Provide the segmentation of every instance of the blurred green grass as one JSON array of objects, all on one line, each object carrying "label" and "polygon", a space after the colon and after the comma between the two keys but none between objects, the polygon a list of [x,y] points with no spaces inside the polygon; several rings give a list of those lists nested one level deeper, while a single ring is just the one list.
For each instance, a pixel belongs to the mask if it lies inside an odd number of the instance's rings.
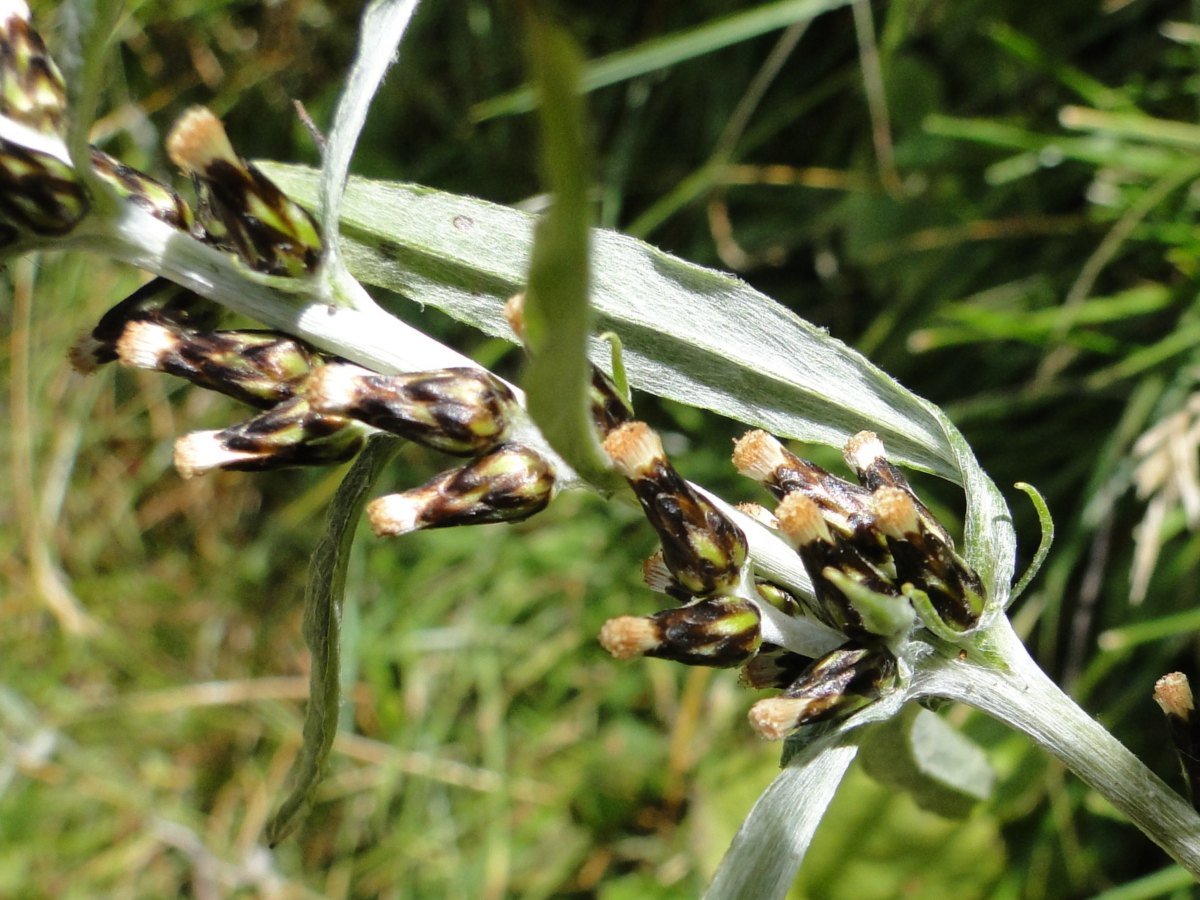
[{"label": "blurred green grass", "polygon": [[[778,759],[743,723],[751,698],[728,672],[684,671],[658,660],[618,665],[593,640],[606,617],[657,608],[637,574],[653,538],[633,512],[569,495],[529,523],[360,541],[347,592],[344,727],[318,804],[298,835],[268,852],[261,836],[298,747],[308,670],[299,626],[303,575],[335,473],[226,474],[182,482],[169,466],[174,436],[235,420],[233,405],[162,378],[115,370],[80,380],[63,362],[70,342],[139,279],[100,260],[48,255],[10,265],[0,309],[0,435],[6,472],[0,492],[0,897],[695,897]],[[1196,120],[1197,47],[1179,3],[896,2],[831,13],[794,32],[765,33],[693,58],[654,61],[655,39],[718,27],[728,5],[704,0],[610,8],[563,2],[556,9],[593,58],[643,47],[643,71],[588,95],[596,147],[595,216],[698,262],[729,268],[869,355],[914,390],[951,409],[997,482],[1031,481],[1047,494],[1060,537],[1046,571],[1015,613],[1044,665],[1167,779],[1176,767],[1149,690],[1164,671],[1196,668],[1196,642],[1183,617],[1193,606],[1199,545],[1177,501],[1169,504],[1144,604],[1128,604],[1135,531],[1147,507],[1131,490],[1137,436],[1185,407],[1196,383],[1197,167],[1187,137]],[[990,749],[1001,779],[994,799],[962,822],[940,820],[854,774],[830,814],[795,896],[1076,898],[1126,885],[1128,896],[1188,896],[1158,851],[1024,740],[955,709],[951,717]],[[183,107],[201,101],[220,111],[245,155],[312,161],[316,154],[289,106],[294,97],[326,123],[353,46],[358,5],[299,0],[260,4],[189,1],[141,6],[119,34],[99,140],[129,162],[167,176],[160,136]],[[368,125],[355,169],[514,203],[538,194],[533,120],[526,114],[476,121],[473,112],[521,83],[520,24],[501,6],[475,0],[425,7]],[[757,496],[726,463],[733,424],[641,397],[638,412],[671,434],[679,469],[733,500]],[[467,330],[391,298],[397,309],[467,351],[514,371],[517,361]],[[442,460],[408,447],[384,488],[413,484],[438,470]],[[1037,543],[1033,513],[1018,495],[1012,501],[1027,554]],[[786,33],[786,40],[756,103],[751,85]],[[34,3],[51,44],[62,11]],[[954,515],[956,492],[929,481],[935,501]]]}]

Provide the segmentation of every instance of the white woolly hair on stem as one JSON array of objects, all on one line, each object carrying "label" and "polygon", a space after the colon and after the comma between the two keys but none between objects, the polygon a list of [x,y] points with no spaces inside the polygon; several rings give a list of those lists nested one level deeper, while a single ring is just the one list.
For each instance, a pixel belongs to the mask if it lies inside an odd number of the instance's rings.
[{"label": "white woolly hair on stem", "polygon": [[[952,659],[918,674],[912,686],[915,693],[959,701],[982,711],[1028,735],[1034,742],[1067,765],[1079,778],[1103,796],[1178,863],[1200,880],[1200,814],[1138,759],[1121,742],[1063,692],[1033,660],[1005,617],[999,617],[982,637],[988,654],[997,658],[985,665]],[[1146,701],[1151,702],[1152,685],[1146,685]]]}]

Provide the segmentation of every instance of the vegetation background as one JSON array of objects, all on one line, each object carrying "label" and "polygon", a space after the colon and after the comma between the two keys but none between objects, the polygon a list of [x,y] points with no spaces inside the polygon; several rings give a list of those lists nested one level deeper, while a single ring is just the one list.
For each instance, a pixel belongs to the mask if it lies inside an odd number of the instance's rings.
[{"label": "vegetation background", "polygon": [[[695,897],[777,763],[779,748],[758,742],[743,719],[752,698],[731,673],[611,660],[593,638],[607,617],[657,609],[638,572],[654,538],[635,511],[568,494],[530,522],[361,541],[348,586],[344,728],[318,804],[297,836],[268,853],[262,835],[298,746],[308,672],[299,623],[306,562],[339,472],[224,474],[183,482],[170,466],[171,441],[182,432],[236,421],[233,403],[161,376],[112,369],[83,380],[64,363],[69,343],[144,277],[98,259],[50,255],[9,264],[0,322],[0,897]],[[949,408],[996,482],[1030,481],[1045,493],[1060,530],[1050,565],[1013,612],[1044,666],[1166,779],[1178,768],[1150,689],[1167,670],[1196,671],[1196,568],[1200,542],[1184,509],[1195,484],[1199,237],[1200,43],[1196,4],[1130,0],[907,0],[846,6],[803,24],[746,36],[743,24],[798,4],[562,2],[554,8],[593,59],[625,52],[628,76],[591,94],[596,219],[700,263],[731,270],[863,352],[913,390]],[[854,769],[823,826],[794,896],[819,898],[1190,897],[1189,882],[1157,849],[1024,739],[962,709],[946,713],[989,750],[999,776],[994,797],[960,821],[941,819]],[[161,137],[184,107],[202,102],[220,113],[246,156],[317,161],[291,100],[327,124],[356,41],[357,2],[176,0],[140,4],[119,33],[97,142],[135,166],[172,179]],[[367,125],[356,171],[539,208],[534,121],[505,95],[524,80],[520,18],[508,3],[427,1]],[[760,497],[727,463],[736,423],[639,396],[638,411],[667,434],[679,469],[732,500]],[[489,365],[515,377],[520,359],[511,349],[393,297],[390,306]],[[1136,438],[1160,421],[1178,440],[1176,457],[1152,457],[1179,477],[1135,490]],[[435,454],[408,446],[385,487],[414,485],[444,466]],[[1029,552],[1039,539],[1029,504],[1013,491],[1018,530]],[[945,521],[960,516],[954,489],[927,479]],[[52,47],[62,14],[55,2],[33,3]],[[1135,549],[1149,580],[1140,605],[1131,604]],[[835,451],[805,451],[834,466]]]}]

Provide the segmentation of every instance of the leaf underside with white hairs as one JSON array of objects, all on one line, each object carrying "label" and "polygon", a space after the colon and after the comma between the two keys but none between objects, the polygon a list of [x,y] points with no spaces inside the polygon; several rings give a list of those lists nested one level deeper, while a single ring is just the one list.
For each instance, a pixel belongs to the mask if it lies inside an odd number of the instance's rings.
[{"label": "leaf underside with white hairs", "polygon": [[736,835],[703,900],[773,900],[786,896],[814,834],[846,771],[859,748],[846,737],[843,743],[831,747],[823,740],[797,755],[760,796]]},{"label": "leaf underside with white hairs", "polygon": [[344,92],[340,99],[326,149],[319,205],[323,241],[329,252],[336,255],[338,247],[330,221],[337,221],[350,162],[371,102],[388,68],[394,63],[397,49],[419,0],[376,0],[366,10],[360,30],[360,46]]},{"label": "leaf underside with white hairs", "polygon": [[[596,331],[612,330],[621,338],[632,384],[648,391],[757,425],[780,435],[836,445],[863,427],[877,431],[894,457],[957,481],[959,477],[947,439],[926,405],[859,355],[734,277],[687,263],[632,238],[605,230],[593,231],[593,303],[598,315]],[[488,333],[512,339],[500,309],[507,298],[525,287],[535,217],[503,206],[414,185],[350,179],[341,216],[346,261],[357,278],[434,306]],[[316,172],[301,166],[261,163],[290,195],[304,204],[315,201]],[[597,361],[607,357],[599,341],[592,347]]]}]

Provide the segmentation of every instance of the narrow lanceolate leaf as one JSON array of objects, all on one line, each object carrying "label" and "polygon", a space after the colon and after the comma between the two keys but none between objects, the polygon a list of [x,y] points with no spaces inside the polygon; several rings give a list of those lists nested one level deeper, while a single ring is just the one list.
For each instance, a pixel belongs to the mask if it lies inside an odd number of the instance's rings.
[{"label": "narrow lanceolate leaf", "polygon": [[336,259],[337,253],[335,230],[329,223],[337,221],[349,165],[370,104],[388,68],[395,62],[397,49],[420,0],[375,0],[365,12],[360,32],[360,46],[344,92],[339,101],[332,130],[325,151],[324,177],[322,181],[320,202],[323,244]]},{"label": "narrow lanceolate leaf", "polygon": [[[612,331],[620,337],[631,385],[653,393],[711,410],[783,436],[841,446],[850,435],[866,428],[877,433],[893,458],[961,482],[957,456],[941,421],[926,402],[915,397],[858,354],[734,277],[690,264],[626,236],[598,229],[592,233],[592,303],[596,313],[595,332]],[[431,305],[490,334],[512,339],[501,310],[505,300],[526,286],[535,217],[487,202],[412,185],[352,179],[348,186],[342,216],[343,251],[352,273],[367,283],[396,290],[418,302]],[[295,200],[315,203],[319,175],[304,167],[265,163],[260,164]],[[595,339],[590,346],[592,358],[603,366],[609,355],[607,346]]]},{"label": "narrow lanceolate leaf", "polygon": [[525,337],[532,355],[524,380],[529,412],[553,448],[580,474],[593,483],[614,482],[598,441],[592,420],[589,392],[592,372],[586,353],[590,322],[589,285],[588,158],[582,102],[578,93],[579,54],[565,33],[548,23],[532,17],[528,36],[530,63],[543,101],[540,107],[541,159],[544,180],[554,196],[551,209],[536,227],[524,307]]},{"label": "narrow lanceolate leaf", "polygon": [[775,900],[786,896],[819,823],[858,748],[849,737],[840,741],[819,740],[796,755],[758,799],[730,846],[712,883],[705,895],[705,900]]},{"label": "narrow lanceolate leaf", "polygon": [[304,636],[311,653],[310,697],[303,731],[304,745],[292,771],[293,790],[280,807],[267,829],[268,840],[273,846],[285,838],[298,823],[297,816],[306,805],[322,774],[336,734],[340,702],[340,621],[348,559],[356,528],[368,495],[383,468],[393,459],[402,443],[397,438],[377,436],[371,439],[345,477],[328,510],[325,534],[315,550],[310,562],[303,625]]}]

